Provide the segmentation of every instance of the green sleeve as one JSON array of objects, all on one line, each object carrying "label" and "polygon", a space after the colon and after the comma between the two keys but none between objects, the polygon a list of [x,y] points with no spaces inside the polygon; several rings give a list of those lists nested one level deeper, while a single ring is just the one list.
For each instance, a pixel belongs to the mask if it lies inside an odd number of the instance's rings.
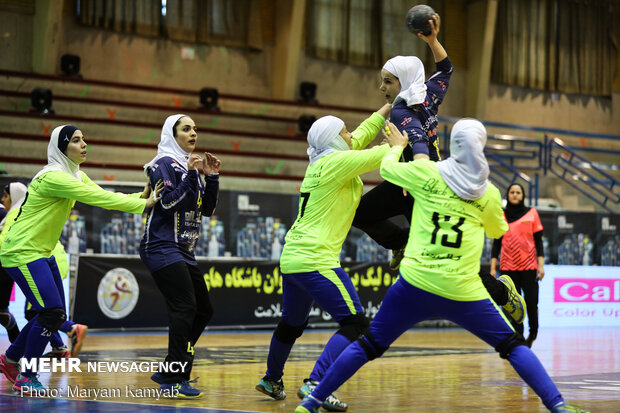
[{"label": "green sleeve", "polygon": [[[92,187],[97,188],[101,190],[104,190],[100,186],[91,180],[86,174],[82,172],[82,182]],[[136,192],[138,193],[124,194],[127,196],[136,199],[140,198],[142,194],[142,192]]]},{"label": "green sleeve", "polygon": [[377,112],[375,112],[368,118],[361,123],[352,133],[352,150],[360,150],[365,148],[376,136],[385,122],[385,118]]},{"label": "green sleeve", "polygon": [[82,171],[82,180],[79,180],[65,172],[55,171],[46,173],[38,189],[42,196],[72,199],[87,204],[108,209],[120,210],[120,211],[139,214],[144,211],[146,204],[146,199],[135,199],[124,194],[107,191],[103,189],[94,183]]},{"label": "green sleeve", "polygon": [[337,180],[346,181],[369,171],[379,168],[382,159],[389,150],[389,145],[385,144],[376,146],[370,149],[355,151],[357,150],[344,151],[340,151],[330,157],[331,159],[328,167],[331,173]]},{"label": "green sleeve", "polygon": [[490,182],[487,191],[488,203],[484,209],[482,217],[484,227],[487,237],[497,239],[501,237],[504,233],[508,231],[509,227],[504,217],[501,201],[501,195],[498,189],[492,184]]},{"label": "green sleeve", "polygon": [[404,188],[412,182],[411,177],[410,178],[412,171],[411,162],[399,162],[400,157],[404,148],[399,146],[394,146],[383,159],[381,163],[380,173],[383,178],[392,183]]}]

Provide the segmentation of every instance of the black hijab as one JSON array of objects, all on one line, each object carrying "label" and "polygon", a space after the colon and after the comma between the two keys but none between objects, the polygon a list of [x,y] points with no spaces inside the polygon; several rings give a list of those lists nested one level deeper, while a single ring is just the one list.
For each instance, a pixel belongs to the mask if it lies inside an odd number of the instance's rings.
[{"label": "black hijab", "polygon": [[[514,222],[526,214],[531,208],[524,205],[525,193],[524,189],[519,183],[512,183],[508,188],[506,195],[506,207],[504,210],[506,218],[508,223]],[[517,204],[512,204],[509,200],[508,194],[510,189],[514,186],[518,186],[521,188],[523,195],[523,199]]]}]

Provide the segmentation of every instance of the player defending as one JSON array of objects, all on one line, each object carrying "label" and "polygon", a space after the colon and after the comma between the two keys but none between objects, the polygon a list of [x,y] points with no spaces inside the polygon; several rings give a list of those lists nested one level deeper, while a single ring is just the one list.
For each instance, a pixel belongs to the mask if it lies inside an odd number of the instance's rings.
[{"label": "player defending", "polygon": [[408,163],[397,162],[408,141],[393,124],[389,124],[389,135],[397,135],[399,140],[383,160],[381,166],[381,175],[387,180],[405,189],[415,197],[411,231],[400,270],[400,277],[388,291],[378,313],[365,334],[346,348],[328,370],[319,384],[296,409],[295,413],[316,413],[323,400],[339,387],[367,362],[381,356],[400,335],[417,323],[432,317],[440,317],[458,324],[491,345],[501,357],[507,359],[517,372],[542,400],[545,406],[553,412],[583,412],[579,408],[566,404],[557,388],[538,359],[489,296],[478,275],[485,231],[490,238],[498,238],[509,229],[502,213],[500,191],[488,181],[489,169],[483,150],[487,137],[485,128],[478,120],[465,119],[456,123],[452,129],[450,145],[451,158],[435,163],[424,158]]},{"label": "player defending", "polygon": [[[339,323],[340,329],[330,338],[310,375],[298,392],[298,396],[303,397],[311,392],[322,378],[325,372],[343,349],[359,337],[368,325],[360,300],[350,278],[339,264],[339,255],[361,197],[363,185],[359,175],[379,167],[381,160],[389,151],[389,145],[379,145],[367,150],[363,150],[377,135],[390,111],[392,105],[386,104],[362,123],[356,130],[350,133],[342,120],[333,116],[322,117],[313,124],[308,133],[308,153],[310,162],[300,189],[301,195],[298,218],[287,234],[281,260],[283,299],[282,319],[273,334],[268,357],[266,374],[255,388],[279,401],[286,397],[282,380],[284,365],[297,338],[301,336],[306,324],[314,300]],[[348,406],[330,394],[322,401],[323,408],[330,411],[345,411]]]}]

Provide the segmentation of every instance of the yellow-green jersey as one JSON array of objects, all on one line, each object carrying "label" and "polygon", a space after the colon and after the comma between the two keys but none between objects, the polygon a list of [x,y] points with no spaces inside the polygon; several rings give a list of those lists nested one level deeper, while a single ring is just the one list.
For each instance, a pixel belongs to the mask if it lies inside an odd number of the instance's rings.
[{"label": "yellow-green jersey", "polygon": [[398,163],[403,148],[394,147],[384,159],[381,166],[381,174],[383,178],[407,190],[415,199],[408,242],[400,269],[401,275],[406,281],[419,288],[452,300],[467,301],[481,300],[490,297],[479,279],[480,260],[484,243],[484,232],[491,238],[499,238],[509,229],[503,215],[500,192],[492,183],[488,183],[488,189],[482,197],[471,201],[460,198],[446,185],[437,169],[437,163],[422,159],[407,163]]},{"label": "yellow-green jersey", "polygon": [[146,205],[146,199],[140,199],[138,194],[129,195],[107,191],[91,181],[85,173],[81,171],[81,181],[68,173],[60,171],[51,171],[41,175],[32,181],[29,187],[24,201],[17,216],[8,231],[0,250],[0,260],[4,268],[16,267],[43,258],[49,258],[56,247],[64,225],[76,201],[95,206],[138,214],[142,213]]},{"label": "yellow-green jersey", "polygon": [[[59,240],[52,252],[52,254],[55,258],[60,274],[63,279],[67,277],[69,268],[69,264],[67,256],[62,244]],[[19,212],[19,207],[8,212],[6,216],[5,224],[0,234],[0,250],[1,250],[3,242],[9,229],[12,225],[14,223],[15,219]]]},{"label": "yellow-green jersey", "polygon": [[300,189],[299,213],[295,222],[287,234],[280,262],[282,273],[295,273],[327,270],[340,267],[339,255],[344,241],[349,230],[362,195],[363,185],[360,175],[379,167],[382,159],[389,150],[388,144],[376,146],[367,150],[363,150],[375,137],[385,122],[385,118],[378,113],[374,113],[352,132],[352,150],[335,152],[320,159],[308,167]]}]

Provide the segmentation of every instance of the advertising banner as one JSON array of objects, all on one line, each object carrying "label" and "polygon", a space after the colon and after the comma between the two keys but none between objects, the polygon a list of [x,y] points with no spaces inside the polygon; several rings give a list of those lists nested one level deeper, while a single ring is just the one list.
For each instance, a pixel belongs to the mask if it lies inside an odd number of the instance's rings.
[{"label": "advertising banner", "polygon": [[616,267],[586,267],[551,265],[545,267],[545,278],[540,282],[539,305],[538,310],[540,327],[602,327],[606,326],[615,327],[620,326],[620,270]]},{"label": "advertising banner", "polygon": [[[152,277],[138,257],[130,257],[88,254],[79,257],[74,300],[71,313],[73,321],[87,325],[91,328],[143,328],[166,327],[168,323],[165,302]],[[277,261],[257,260],[218,260],[199,259],[198,263],[210,292],[210,298],[215,311],[209,326],[245,327],[274,326],[281,318],[282,280]],[[365,263],[353,263],[344,266],[358,291],[362,303],[368,316],[375,317],[385,292],[396,279],[398,272],[390,271],[387,264]],[[328,314],[318,307],[313,307],[311,311],[310,324],[334,323]]]}]

